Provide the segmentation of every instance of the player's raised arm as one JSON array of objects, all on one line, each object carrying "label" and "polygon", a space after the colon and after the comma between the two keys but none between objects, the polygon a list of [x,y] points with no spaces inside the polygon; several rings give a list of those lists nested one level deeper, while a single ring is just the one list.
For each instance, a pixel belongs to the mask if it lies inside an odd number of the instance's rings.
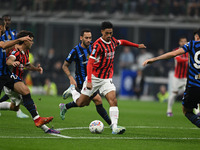
[{"label": "player's raised arm", "polygon": [[28,36],[27,36],[25,37],[24,37],[14,40],[3,42],[2,40],[0,43],[0,48],[6,49],[15,45],[16,44],[17,44],[22,41],[30,40],[32,39]]},{"label": "player's raised arm", "polygon": [[179,48],[178,50],[166,53],[157,57],[151,58],[152,59],[147,59],[147,60],[143,62],[143,66],[147,66],[145,65],[150,64],[156,61],[165,59],[169,59],[177,56],[185,53],[184,49],[183,48]]},{"label": "player's raised arm", "polygon": [[139,48],[145,48],[147,47],[143,44],[138,44],[125,40],[122,39],[118,40],[120,44],[120,45],[127,46],[131,46]]},{"label": "player's raised arm", "polygon": [[75,80],[71,74],[69,69],[70,63],[69,63],[66,61],[64,61],[62,68],[65,73],[68,77],[70,81],[70,86],[71,84],[75,85],[76,88],[77,86],[77,84]]}]

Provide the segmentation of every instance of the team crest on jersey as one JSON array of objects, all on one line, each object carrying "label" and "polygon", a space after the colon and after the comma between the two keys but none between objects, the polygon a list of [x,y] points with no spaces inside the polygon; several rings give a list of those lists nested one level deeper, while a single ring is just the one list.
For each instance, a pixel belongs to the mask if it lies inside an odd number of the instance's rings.
[{"label": "team crest on jersey", "polygon": [[90,55],[88,53],[87,58],[88,60]]},{"label": "team crest on jersey", "polygon": [[12,53],[10,54],[15,55],[16,51],[12,51]]}]

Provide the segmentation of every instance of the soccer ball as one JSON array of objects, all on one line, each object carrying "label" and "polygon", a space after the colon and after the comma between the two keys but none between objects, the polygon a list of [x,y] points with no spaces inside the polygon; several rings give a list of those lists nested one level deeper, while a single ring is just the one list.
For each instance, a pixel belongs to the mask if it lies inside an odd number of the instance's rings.
[{"label": "soccer ball", "polygon": [[104,130],[104,125],[101,121],[97,120],[95,120],[91,122],[89,126],[89,129],[91,133],[102,133]]}]

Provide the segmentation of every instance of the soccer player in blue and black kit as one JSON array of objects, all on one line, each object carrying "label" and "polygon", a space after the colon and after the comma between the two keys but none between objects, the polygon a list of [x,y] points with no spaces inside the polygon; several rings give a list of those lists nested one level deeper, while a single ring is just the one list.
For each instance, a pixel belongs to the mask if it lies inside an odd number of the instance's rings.
[{"label": "soccer player in blue and black kit", "polygon": [[15,40],[17,37],[17,33],[15,29],[12,29],[10,28],[11,24],[11,16],[9,15],[3,15],[2,18],[4,21],[6,25],[6,29],[2,36],[2,40],[4,41]]},{"label": "soccer player in blue and black kit", "polygon": [[[88,29],[84,29],[81,31],[81,35],[80,37],[81,43],[80,43],[72,49],[65,61],[63,65],[63,70],[68,77],[70,81],[71,86],[77,89],[78,91],[82,89],[83,84],[87,75],[87,69],[86,71],[87,65],[87,64],[91,51],[91,46],[92,34],[90,30]],[[111,121],[107,113],[102,104],[102,100],[97,91],[94,95],[90,97],[90,99],[91,101],[92,99],[96,106],[96,109],[99,114],[108,124],[109,125],[111,125]],[[60,115],[62,120],[66,119],[65,118],[65,114],[67,110],[73,107],[78,107],[76,103],[73,101],[65,105],[65,104],[62,103],[58,106],[60,106]],[[69,66],[74,60],[76,64],[75,81],[71,74],[68,68]],[[68,98],[66,96],[67,89],[66,92],[63,93],[63,97],[64,99]],[[84,106],[89,105],[89,103],[85,104],[84,105]]]},{"label": "soccer player in blue and black kit", "polygon": [[200,103],[200,29],[198,29],[198,30],[194,32],[194,40],[192,40],[186,44],[181,48],[175,51],[169,52],[165,54],[146,60],[143,64],[144,66],[148,64],[150,64],[156,61],[164,59],[167,59],[181,55],[188,52],[190,56],[188,73],[187,74],[187,80],[186,89],[184,93],[182,105],[183,112],[186,117],[195,125],[200,128],[200,120],[199,116],[194,114],[193,112],[193,108],[197,108],[197,104]]}]

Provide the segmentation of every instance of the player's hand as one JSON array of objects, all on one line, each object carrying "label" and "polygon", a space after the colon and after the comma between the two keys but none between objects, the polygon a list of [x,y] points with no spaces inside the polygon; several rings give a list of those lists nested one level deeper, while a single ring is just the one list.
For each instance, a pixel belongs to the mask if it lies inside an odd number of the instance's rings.
[{"label": "player's hand", "polygon": [[43,69],[40,65],[39,63],[37,67],[38,68],[38,72],[41,74],[43,74]]},{"label": "player's hand", "polygon": [[147,47],[143,44],[139,44],[138,47],[139,48],[145,48]]},{"label": "player's hand", "polygon": [[20,62],[18,61],[14,61],[12,64],[13,67],[16,67],[20,65]]},{"label": "player's hand", "polygon": [[88,82],[87,81],[87,86],[86,84],[87,89],[91,90],[92,88],[92,83]]},{"label": "player's hand", "polygon": [[152,58],[151,59],[147,59],[147,60],[143,62],[143,66],[147,66],[145,65],[150,64],[156,61]]},{"label": "player's hand", "polygon": [[32,39],[28,36],[23,37],[19,38],[20,41],[32,41]]},{"label": "player's hand", "polygon": [[69,77],[70,81],[70,86],[72,84],[76,86],[74,87],[77,87],[77,83],[76,82],[72,76]]}]

